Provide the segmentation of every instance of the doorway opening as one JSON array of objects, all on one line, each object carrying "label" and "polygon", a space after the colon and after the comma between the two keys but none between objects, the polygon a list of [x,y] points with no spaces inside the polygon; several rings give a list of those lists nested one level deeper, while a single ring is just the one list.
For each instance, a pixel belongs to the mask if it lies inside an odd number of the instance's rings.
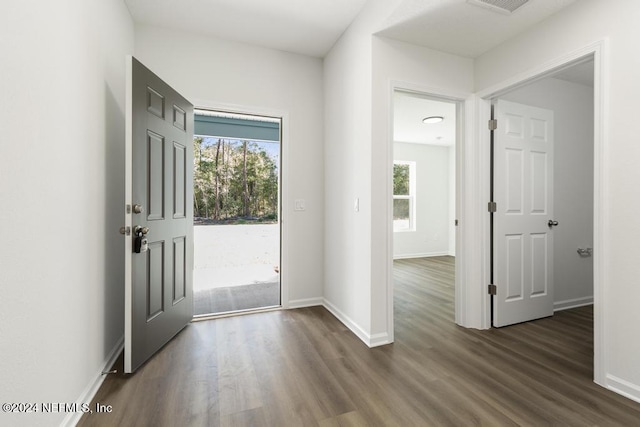
[{"label": "doorway opening", "polygon": [[281,118],[196,109],[194,116],[194,250],[194,317],[205,317],[281,306],[280,260],[281,256],[280,188],[281,166]]},{"label": "doorway opening", "polygon": [[[501,326],[553,315],[557,311],[593,305],[594,301],[594,153],[594,59],[590,57],[493,98],[493,107],[498,116],[498,128],[494,133],[495,145],[493,191],[497,208],[493,214],[494,244],[493,282],[502,287],[493,298],[492,326]],[[526,147],[528,131],[534,140],[529,155]],[[521,229],[512,229],[523,218],[530,222]],[[519,306],[512,314],[508,305]],[[530,124],[516,130],[519,122]],[[544,116],[545,112],[549,114],[548,128]],[[519,206],[518,200],[522,200],[522,212],[518,212]],[[538,227],[531,228],[531,219]],[[522,168],[517,166],[522,159]]]},{"label": "doorway opening", "polygon": [[459,102],[422,93],[395,88],[393,95],[393,154],[392,158],[393,182],[392,204],[394,307],[401,323],[406,304],[423,304],[435,313],[442,313],[452,324],[455,320],[454,307],[455,296],[456,212],[457,203],[456,178],[457,163],[456,144],[458,136]]}]

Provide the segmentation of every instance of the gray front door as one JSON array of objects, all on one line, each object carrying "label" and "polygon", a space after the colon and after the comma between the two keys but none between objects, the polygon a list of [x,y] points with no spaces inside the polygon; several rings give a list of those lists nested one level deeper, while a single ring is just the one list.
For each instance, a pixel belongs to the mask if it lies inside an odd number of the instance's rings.
[{"label": "gray front door", "polygon": [[[131,229],[131,235],[127,237],[126,252],[125,333],[125,372],[132,373],[191,321],[193,309],[192,283],[193,265],[193,106],[152,72],[131,56],[127,62],[127,98],[126,223]],[[147,248],[138,254],[135,249],[135,240],[141,233],[137,229],[146,231]]]}]

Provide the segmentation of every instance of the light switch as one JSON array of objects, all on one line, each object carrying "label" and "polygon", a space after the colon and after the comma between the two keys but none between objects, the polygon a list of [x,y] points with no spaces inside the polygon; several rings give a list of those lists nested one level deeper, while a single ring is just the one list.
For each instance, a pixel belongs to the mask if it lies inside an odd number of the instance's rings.
[{"label": "light switch", "polygon": [[294,210],[297,211],[304,211],[306,210],[305,199],[295,199],[294,204]]},{"label": "light switch", "polygon": [[354,210],[355,212],[359,212],[359,199],[360,198],[356,197],[354,203]]}]

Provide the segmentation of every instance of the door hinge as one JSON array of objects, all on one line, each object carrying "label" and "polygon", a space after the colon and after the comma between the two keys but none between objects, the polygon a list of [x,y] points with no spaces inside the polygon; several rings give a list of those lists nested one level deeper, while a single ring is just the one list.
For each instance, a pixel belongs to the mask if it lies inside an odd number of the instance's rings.
[{"label": "door hinge", "polygon": [[488,210],[490,213],[494,213],[497,212],[497,203],[492,201],[490,202],[488,202]]},{"label": "door hinge", "polygon": [[496,295],[497,293],[497,286],[493,284],[489,284],[488,287],[488,294],[491,295]]},{"label": "door hinge", "polygon": [[496,130],[497,128],[497,119],[490,119],[488,122],[488,127],[490,131]]}]

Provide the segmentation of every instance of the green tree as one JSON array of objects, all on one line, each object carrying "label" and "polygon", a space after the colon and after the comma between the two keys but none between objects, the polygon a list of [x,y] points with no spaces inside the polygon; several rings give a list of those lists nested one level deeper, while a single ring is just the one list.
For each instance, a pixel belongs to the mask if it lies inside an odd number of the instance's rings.
[{"label": "green tree", "polygon": [[217,220],[252,216],[273,220],[277,219],[278,201],[278,165],[256,142],[219,139],[196,137],[194,141],[194,215]]},{"label": "green tree", "polygon": [[410,169],[409,165],[405,164],[394,164],[393,171],[393,195],[410,195]]}]

